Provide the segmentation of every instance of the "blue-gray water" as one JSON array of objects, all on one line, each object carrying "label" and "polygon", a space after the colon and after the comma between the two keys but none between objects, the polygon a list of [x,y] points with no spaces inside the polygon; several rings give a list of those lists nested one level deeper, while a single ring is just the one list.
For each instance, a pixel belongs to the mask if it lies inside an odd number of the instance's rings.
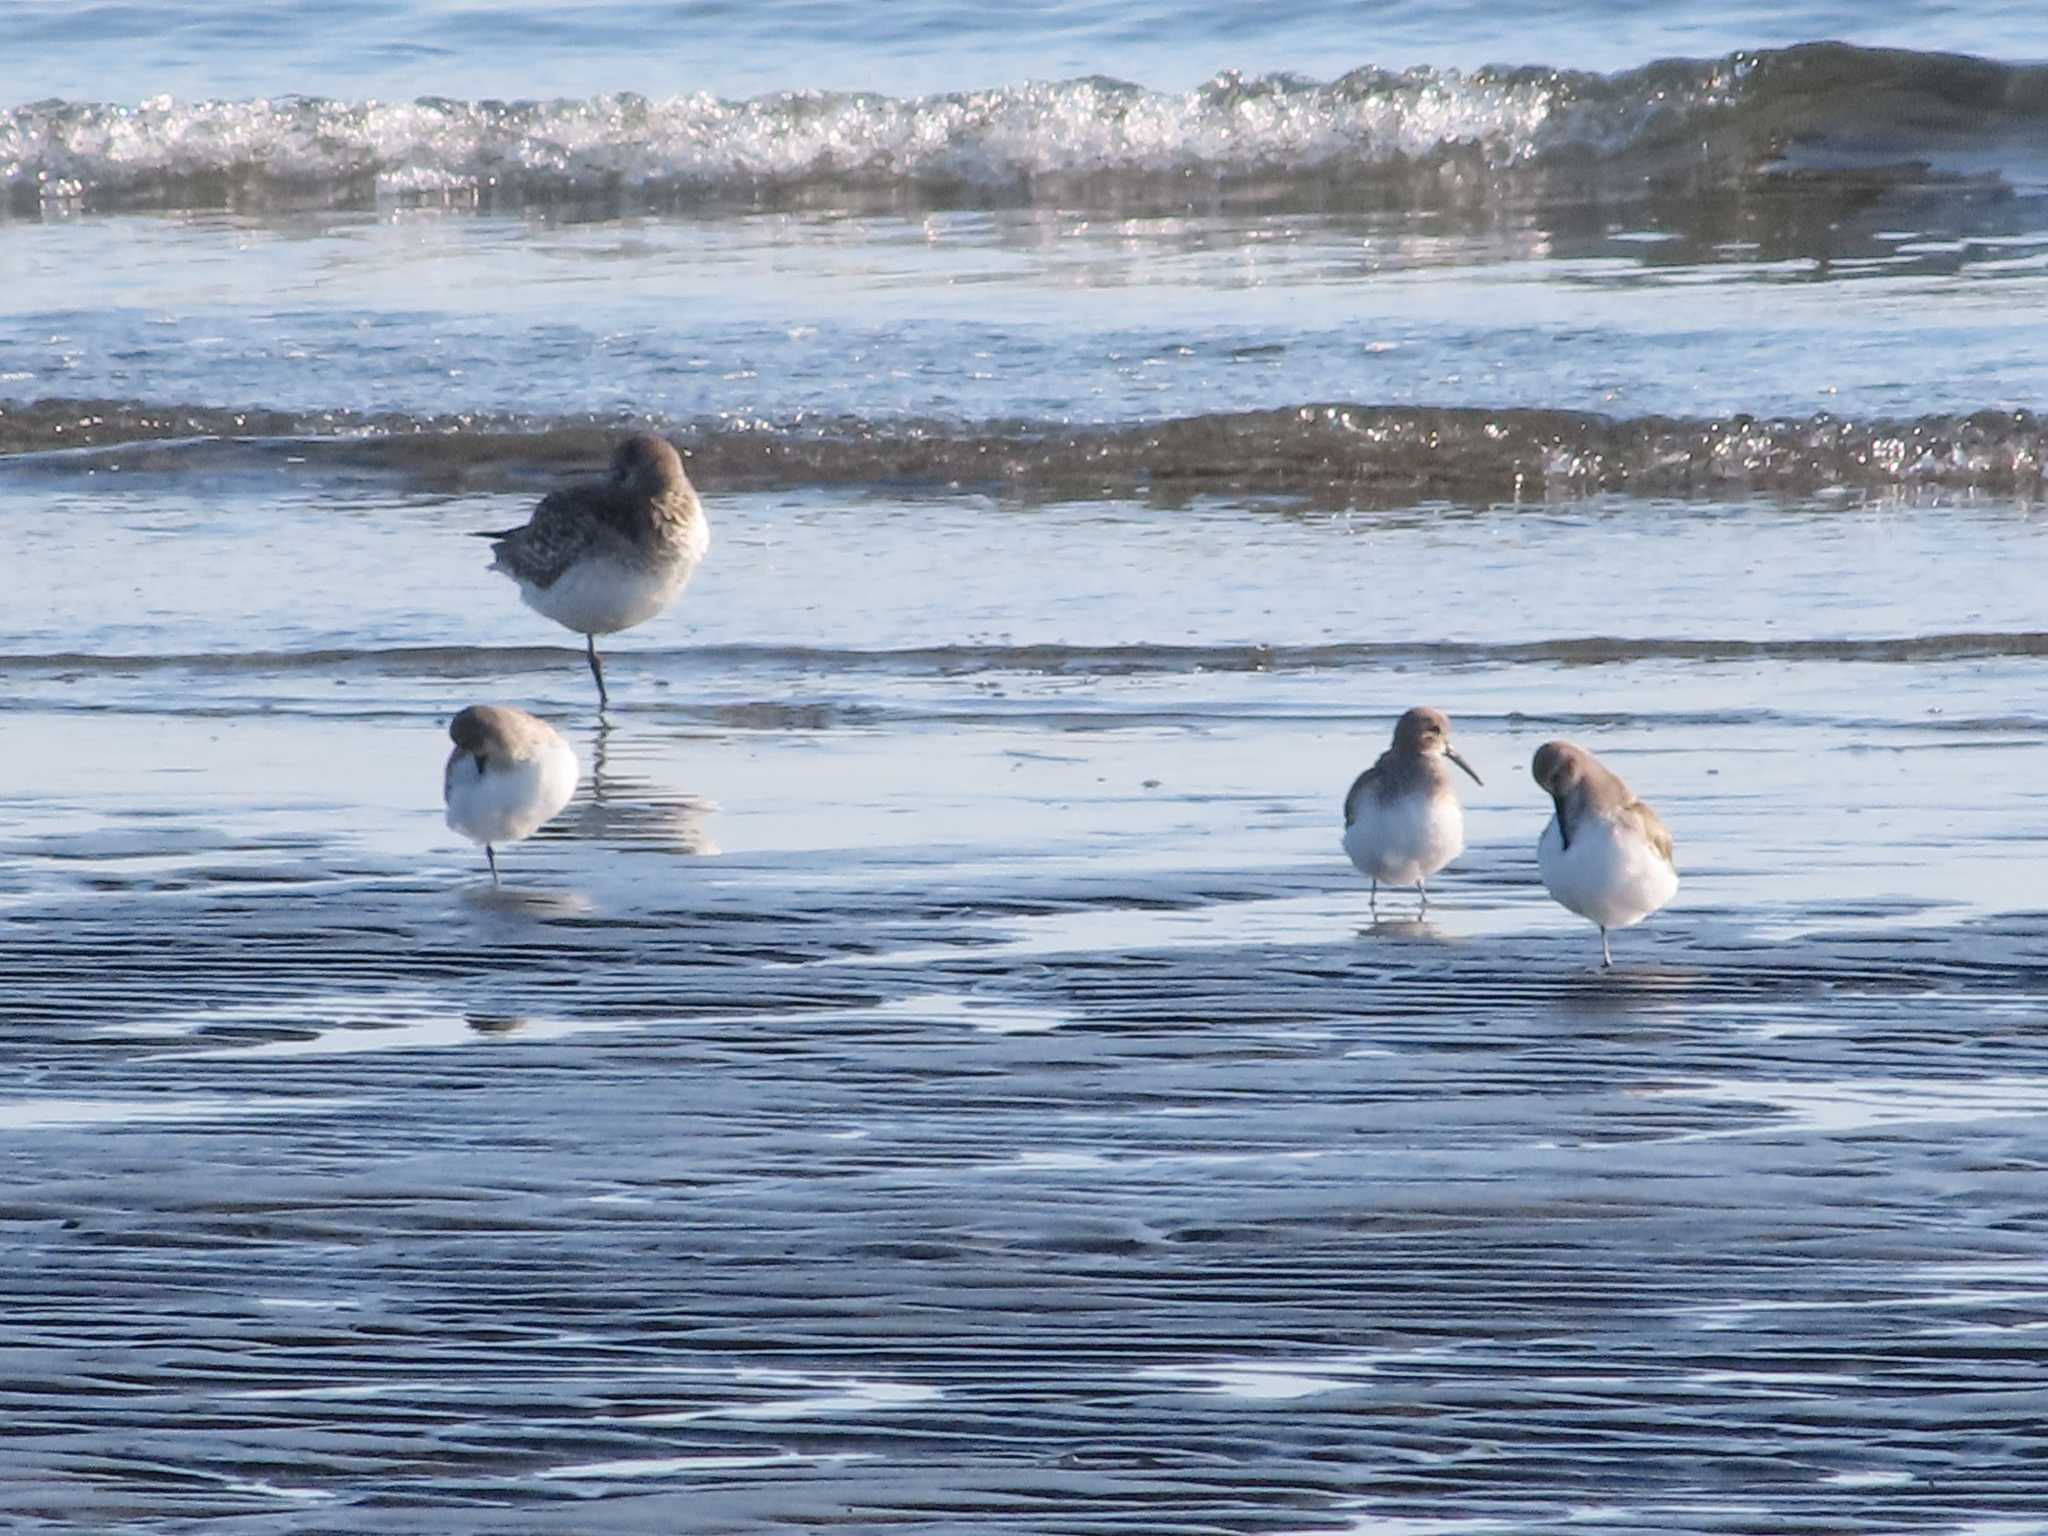
[{"label": "blue-gray water", "polygon": [[[0,1525],[28,1532],[1356,1532],[2048,1532],[2042,1339],[2048,715],[2038,705],[2048,437],[2048,21],[2022,6],[1222,5],[57,5],[35,0],[0,19],[0,1167]],[[633,422],[672,434],[706,497],[714,549],[681,605],[606,647],[615,709],[601,726],[575,641],[522,607],[467,532],[505,526]],[[1673,907],[1614,939],[1619,970],[1535,882],[1533,748],[1563,734],[1600,750],[1672,825],[1684,883]],[[1446,708],[1469,759],[1468,844],[1420,923],[1402,894],[1372,914],[1338,843],[1341,794],[1408,704]],[[584,762],[579,798],[490,884],[437,803],[446,718],[469,701],[516,702],[557,722]]]}]

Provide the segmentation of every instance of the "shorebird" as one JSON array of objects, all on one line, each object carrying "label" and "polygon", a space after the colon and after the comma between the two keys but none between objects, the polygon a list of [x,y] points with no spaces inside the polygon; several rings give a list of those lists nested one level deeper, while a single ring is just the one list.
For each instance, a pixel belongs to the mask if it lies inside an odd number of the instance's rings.
[{"label": "shorebird", "polygon": [[456,832],[484,846],[495,886],[499,879],[493,844],[521,841],[562,810],[574,793],[579,773],[577,758],[566,740],[548,723],[520,709],[476,704],[459,711],[448,728],[454,746],[443,773],[447,825]]},{"label": "shorebird", "polygon": [[1426,879],[1452,861],[1463,849],[1463,814],[1446,761],[1456,765],[1479,784],[1479,776],[1451,746],[1449,719],[1435,708],[1411,708],[1397,721],[1391,747],[1354,781],[1345,798],[1343,846],[1356,867],[1373,881],[1371,901],[1376,911],[1377,884],[1383,881],[1396,885],[1415,884],[1427,909]]},{"label": "shorebird", "polygon": [[546,495],[523,527],[477,535],[493,539],[493,567],[517,581],[523,601],[542,615],[585,637],[589,664],[604,709],[609,701],[595,639],[639,624],[663,611],[681,591],[709,549],[709,524],[673,445],[653,434],[636,434],[616,446],[606,478],[569,485]]},{"label": "shorebird", "polygon": [[1553,799],[1554,814],[1537,843],[1539,870],[1550,895],[1569,910],[1595,923],[1601,931],[1603,967],[1613,966],[1607,930],[1634,925],[1669,902],[1679,887],[1671,835],[1653,809],[1637,798],[1622,779],[1601,764],[1590,751],[1569,742],[1550,741],[1538,749],[1531,764],[1534,780]]}]

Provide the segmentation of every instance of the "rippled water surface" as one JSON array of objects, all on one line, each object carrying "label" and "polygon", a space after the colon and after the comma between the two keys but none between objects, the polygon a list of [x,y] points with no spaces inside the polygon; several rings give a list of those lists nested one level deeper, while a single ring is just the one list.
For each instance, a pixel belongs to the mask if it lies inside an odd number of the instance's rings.
[{"label": "rippled water surface", "polygon": [[[2025,7],[1670,6],[754,5],[57,6],[12,7],[0,160],[0,1527],[134,1533],[1009,1531],[1055,1533],[2048,1532],[2042,1424],[2048,780],[2042,620],[2048,33]],[[615,708],[601,721],[577,641],[519,605],[470,532],[507,526],[633,424],[674,438],[710,509],[712,555],[675,610],[605,645]],[[1598,935],[1542,893],[1531,752],[1558,735],[1598,750],[1670,823],[1684,884],[1598,971]],[[1469,761],[1467,849],[1431,892],[1369,894],[1338,848],[1343,791],[1413,703],[1447,709]],[[473,701],[521,704],[560,726],[584,769],[570,808],[489,875],[438,804],[447,718]]]},{"label": "rippled water surface", "polygon": [[1548,59],[1597,70],[1620,70],[1656,58],[1838,38],[1879,46],[1985,52],[2020,58],[2048,57],[2048,29],[2036,7],[1999,0],[1963,7],[1937,0],[1680,3],[1648,9],[1622,0],[1494,0],[1490,3],[1346,5],[1340,0],[1299,0],[1285,8],[1249,7],[1226,0],[1068,0],[1056,6],[1004,6],[984,0],[907,0],[883,9],[785,1],[749,7],[670,0],[583,0],[569,8],[535,0],[340,0],[319,7],[173,0],[145,7],[100,0],[15,0],[13,91],[20,100],[86,96],[135,101],[155,94],[249,96],[301,93],[522,98],[617,92],[703,91],[730,98],[788,89],[949,91],[1015,81],[1110,74],[1179,89],[1222,69],[1323,71],[1334,49],[1349,62],[1474,66]]},{"label": "rippled water surface", "polygon": [[[2023,700],[2042,642],[2027,626],[2037,520],[2013,504],[1589,502],[1447,514],[766,493],[713,500],[718,555],[675,616],[612,643],[613,721],[597,726],[580,658],[497,591],[462,529],[501,523],[522,498],[285,473],[248,482],[49,474],[13,473],[5,513],[37,600],[10,611],[1,883],[14,1367],[0,1497],[21,1527],[528,1530],[691,1527],[1329,1531],[1854,1525],[1880,1488],[1903,1528],[2048,1518],[2048,1494],[2028,1468],[2047,1080],[2032,1042],[2042,933],[2034,876],[2048,730]],[[1606,752],[1671,821],[1687,883],[1600,974],[1595,936],[1534,886],[1532,747],[1563,732]],[[1339,797],[1401,706],[1444,705],[1486,786],[1469,791],[1471,845],[1420,922],[1406,895],[1368,906],[1336,846]],[[517,699],[563,724],[588,771],[569,813],[507,857],[503,892],[440,825],[433,790],[449,700]],[[203,587],[154,569],[168,541],[210,570]],[[1845,569],[1869,606],[1830,610]]]},{"label": "rippled water surface", "polygon": [[2048,393],[2038,349],[2015,345],[2012,316],[2048,303],[2048,221],[2033,198],[2020,208],[1949,204],[1910,210],[1943,230],[1870,228],[1819,237],[1757,228],[1786,247],[1770,259],[1743,242],[1714,246],[1707,230],[1611,216],[1602,227],[1557,230],[1532,214],[1441,233],[1391,216],[950,214],[917,218],[772,214],[717,222],[552,223],[432,214],[267,220],[101,216],[1,231],[23,284],[0,314],[0,384],[21,395],[278,409],[313,422],[332,410],[426,416],[481,412],[543,419],[624,413],[782,428],[808,417],[1112,423],[1339,401],[1387,405],[1548,408],[1725,419],[1742,413],[1889,417],[2035,406]]}]

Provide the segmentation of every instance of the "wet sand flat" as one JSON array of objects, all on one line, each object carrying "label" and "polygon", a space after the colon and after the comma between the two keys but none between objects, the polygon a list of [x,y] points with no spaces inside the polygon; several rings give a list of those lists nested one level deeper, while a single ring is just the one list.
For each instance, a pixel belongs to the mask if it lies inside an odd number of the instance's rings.
[{"label": "wet sand flat", "polygon": [[[774,865],[659,900],[580,881],[521,885],[502,899],[385,876],[243,892],[223,873],[180,892],[116,895],[7,925],[9,1096],[0,1104],[13,1338],[0,1498],[21,1528],[77,1516],[113,1528],[643,1529],[687,1493],[693,1528],[1076,1529],[1370,1530],[1453,1518],[1496,1529],[1560,1528],[1589,1506],[1624,1524],[1853,1526],[1877,1486],[1901,1526],[2043,1513],[2026,1461],[2041,1394],[2038,1182],[2048,1087],[2031,1034],[2042,986],[2039,921],[1860,927],[1774,944],[1734,923],[1677,915],[1610,977],[1586,969],[1591,943],[1484,877],[1464,884],[1434,923],[1339,929],[1328,909],[1362,904],[1316,869],[1190,870],[1123,882],[1011,870],[1002,859],[875,881],[783,880]],[[536,847],[558,881],[603,851]]]},{"label": "wet sand flat", "polygon": [[[154,645],[65,616],[117,609],[89,585],[7,638],[9,758],[0,774],[0,1125],[8,1311],[0,1505],[13,1529],[1464,1531],[1618,1528],[2022,1530],[2048,1515],[2033,1452],[2048,1374],[2038,1342],[2048,1079],[2034,1035],[2048,981],[2032,866],[2048,732],[2026,704],[2031,642],[1992,558],[2038,536],[2018,513],[1975,509],[1977,590],[1869,622],[1869,647],[1836,649],[1831,620],[1763,627],[1827,562],[1776,561],[1744,589],[1740,550],[1820,508],[1639,506],[1619,546],[1586,536],[1613,508],[1274,523],[1269,509],[1019,508],[920,506],[732,508],[735,552],[669,622],[616,647],[614,723],[597,728],[579,659],[507,602],[479,607],[465,639],[407,589],[441,577],[449,531],[492,507],[370,498],[326,555],[345,582],[388,540],[416,552],[352,628],[236,588],[243,658],[167,602]],[[1614,941],[1620,968],[1534,884],[1533,746],[1564,733],[1609,753],[1674,826],[1686,882],[1673,908]],[[1426,925],[1396,892],[1373,918],[1337,843],[1339,799],[1404,703],[1445,706],[1485,784]],[[517,698],[561,723],[588,774],[567,814],[507,857],[503,893],[438,819],[444,715],[473,695]],[[865,609],[836,585],[792,615],[777,555],[815,536],[855,568],[920,570],[928,605]],[[1475,588],[1448,635],[1413,634],[1419,599],[1397,584],[1381,625],[1356,573],[1422,567],[1454,555]],[[1526,516],[1590,561],[1544,610],[1504,599]],[[1911,507],[1821,528],[1884,572],[1922,561]],[[1057,534],[1085,573],[1069,606],[992,579]],[[1256,530],[1274,552],[1210,579],[1231,531]]]}]

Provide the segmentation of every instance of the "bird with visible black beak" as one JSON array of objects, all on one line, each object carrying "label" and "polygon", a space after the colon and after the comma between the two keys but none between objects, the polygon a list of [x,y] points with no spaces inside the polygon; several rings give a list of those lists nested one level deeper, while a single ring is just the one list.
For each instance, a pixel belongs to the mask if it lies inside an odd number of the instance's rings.
[{"label": "bird with visible black beak", "polygon": [[1429,904],[1425,880],[1455,859],[1464,848],[1463,812],[1448,765],[1459,767],[1477,783],[1484,782],[1451,744],[1449,719],[1435,708],[1417,707],[1404,712],[1396,724],[1391,747],[1354,781],[1345,797],[1343,846],[1356,867],[1373,881],[1371,902],[1376,911],[1377,884],[1416,885],[1424,912]]}]

